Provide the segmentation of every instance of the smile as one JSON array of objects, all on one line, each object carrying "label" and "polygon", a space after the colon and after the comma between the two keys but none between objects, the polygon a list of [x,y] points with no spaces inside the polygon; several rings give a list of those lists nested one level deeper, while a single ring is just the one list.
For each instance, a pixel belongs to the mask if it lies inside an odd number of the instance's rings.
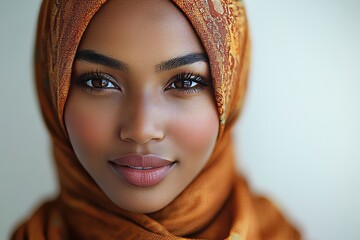
[{"label": "smile", "polygon": [[139,170],[145,170],[152,169],[152,167],[141,167],[131,166],[127,166],[127,167]]},{"label": "smile", "polygon": [[153,186],[157,184],[163,180],[170,172],[176,164],[178,162],[168,160],[152,154],[145,155],[135,154],[128,154],[115,159],[111,159],[109,162],[112,167],[118,175],[128,183],[135,186],[142,187],[148,187]]}]

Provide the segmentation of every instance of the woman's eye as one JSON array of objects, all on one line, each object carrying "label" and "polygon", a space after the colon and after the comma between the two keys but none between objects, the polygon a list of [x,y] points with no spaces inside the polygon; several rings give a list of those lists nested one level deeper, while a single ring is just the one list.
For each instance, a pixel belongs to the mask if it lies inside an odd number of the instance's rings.
[{"label": "woman's eye", "polygon": [[117,91],[121,91],[121,89],[114,78],[111,75],[97,71],[95,72],[90,72],[83,75],[78,78],[76,82],[77,82],[78,86],[80,87],[88,93],[108,94],[111,92]]},{"label": "woman's eye", "polygon": [[190,80],[176,80],[178,81],[174,81],[170,86],[170,88],[181,89],[191,88],[195,87],[200,83]]},{"label": "woman's eye", "polygon": [[90,87],[97,88],[116,88],[112,82],[106,79],[92,79],[88,80],[84,83]]},{"label": "woman's eye", "polygon": [[184,92],[189,93],[189,94],[198,92],[204,88],[210,85],[210,83],[203,77],[202,76],[191,73],[182,73],[172,78],[172,82],[170,83],[166,89],[166,90],[175,89],[173,90],[178,90],[180,92]]}]

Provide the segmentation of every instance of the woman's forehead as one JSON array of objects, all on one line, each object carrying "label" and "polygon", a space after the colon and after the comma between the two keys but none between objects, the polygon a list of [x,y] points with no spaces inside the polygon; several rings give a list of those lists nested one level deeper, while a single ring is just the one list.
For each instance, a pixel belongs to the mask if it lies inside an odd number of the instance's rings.
[{"label": "woman's forehead", "polygon": [[191,53],[199,53],[204,52],[202,44],[192,26],[185,16],[174,4],[167,0],[145,1],[124,1],[126,0],[114,1],[110,0],[96,13],[87,28],[82,38],[79,50],[91,50],[103,53],[131,64],[134,63],[145,66],[149,63],[158,63],[165,59],[169,59]]}]

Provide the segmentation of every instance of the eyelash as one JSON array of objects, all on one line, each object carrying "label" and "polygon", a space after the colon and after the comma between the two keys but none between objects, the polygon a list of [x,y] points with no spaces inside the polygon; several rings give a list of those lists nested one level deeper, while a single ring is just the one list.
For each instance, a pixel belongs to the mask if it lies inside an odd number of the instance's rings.
[{"label": "eyelash", "polygon": [[[118,85],[114,79],[109,75],[101,72],[102,71],[96,71],[94,72],[89,72],[82,75],[77,79],[76,83],[87,93],[96,94],[101,94],[106,88],[106,91],[121,91],[120,87]],[[105,80],[109,83],[107,84],[111,84],[115,87],[105,88],[98,87],[92,86],[90,86],[86,83],[94,80]]]},{"label": "eyelash", "polygon": [[[181,73],[173,77],[169,82],[165,88],[165,90],[168,90],[173,89],[182,94],[193,94],[198,92],[202,90],[206,87],[210,85],[210,83],[209,82],[205,80],[205,78],[199,75],[189,72],[187,73]],[[181,82],[184,84],[185,81],[189,81],[196,84],[195,86],[189,87],[179,88],[175,88],[175,83]]]},{"label": "eyelash", "polygon": [[[89,72],[82,75],[78,78],[76,82],[85,92],[93,94],[101,94],[105,91],[122,91],[115,79],[109,75],[101,72],[102,71],[96,71],[94,72]],[[199,75],[189,72],[185,73],[181,73],[171,78],[164,89],[164,90],[168,90],[175,89],[178,93],[183,94],[187,94],[191,95],[200,91],[211,84],[203,77]],[[96,80],[105,80],[107,84],[112,84],[112,87],[107,87],[108,85],[104,87],[95,87],[93,82],[90,82]],[[190,87],[176,88],[175,84],[178,83],[184,85],[186,80],[191,82]],[[89,82],[93,85],[94,86],[89,86]],[[194,82],[197,85],[193,86]]]}]

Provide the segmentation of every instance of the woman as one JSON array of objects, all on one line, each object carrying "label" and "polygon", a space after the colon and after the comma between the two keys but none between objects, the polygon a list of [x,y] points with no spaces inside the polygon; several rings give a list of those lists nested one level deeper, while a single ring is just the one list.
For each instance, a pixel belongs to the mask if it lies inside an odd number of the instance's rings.
[{"label": "woman", "polygon": [[244,179],[236,175],[232,148],[231,129],[241,109],[247,81],[249,54],[249,45],[247,25],[243,6],[240,1],[198,1],[162,0],[142,1],[138,0],[57,1],[45,0],[42,5],[39,20],[36,50],[36,79],[41,108],[52,137],[61,190],[58,197],[40,207],[28,221],[19,227],[12,239],[177,239],[186,238],[219,239],[300,239],[299,234],[270,202],[251,193]]}]

